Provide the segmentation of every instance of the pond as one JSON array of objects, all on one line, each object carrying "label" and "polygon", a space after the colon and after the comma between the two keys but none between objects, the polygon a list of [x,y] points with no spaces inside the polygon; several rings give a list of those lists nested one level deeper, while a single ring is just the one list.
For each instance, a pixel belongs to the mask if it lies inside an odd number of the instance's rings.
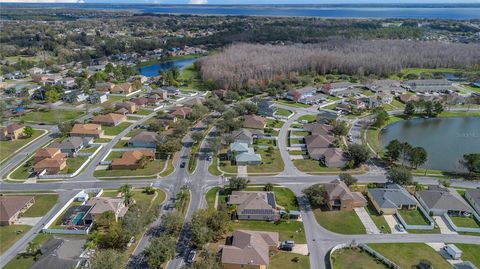
[{"label": "pond", "polygon": [[198,58],[190,58],[186,59],[182,59],[164,62],[154,64],[146,66],[139,68],[139,70],[140,74],[149,77],[155,76],[159,75],[159,72],[175,67],[181,69],[185,68],[192,64],[198,60]]},{"label": "pond", "polygon": [[463,154],[472,153],[480,153],[480,117],[453,117],[451,118],[437,118],[427,119],[419,118],[397,122],[384,128],[380,134],[379,139],[384,148],[391,140],[396,139],[403,142],[408,142],[414,146],[421,146],[428,152],[428,162],[421,167],[439,170],[461,172],[466,171],[459,162],[463,158]]}]

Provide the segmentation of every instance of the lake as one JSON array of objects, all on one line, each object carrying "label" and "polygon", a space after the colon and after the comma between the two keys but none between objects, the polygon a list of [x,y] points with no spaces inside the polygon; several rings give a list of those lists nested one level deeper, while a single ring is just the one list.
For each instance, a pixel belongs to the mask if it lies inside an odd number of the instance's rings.
[{"label": "lake", "polygon": [[189,58],[187,59],[182,59],[164,62],[154,64],[146,66],[139,68],[139,70],[140,74],[149,77],[155,76],[159,75],[159,72],[175,67],[179,69],[182,69],[187,67],[192,64],[198,60],[198,58]]},{"label": "lake", "polygon": [[466,171],[458,162],[463,158],[463,154],[470,153],[480,153],[480,117],[453,117],[451,118],[440,118],[424,119],[420,118],[402,121],[392,124],[383,129],[379,137],[381,144],[385,147],[389,141],[396,139],[403,142],[408,142],[413,145],[425,148],[428,154],[428,162],[421,168],[427,168],[446,171]]}]

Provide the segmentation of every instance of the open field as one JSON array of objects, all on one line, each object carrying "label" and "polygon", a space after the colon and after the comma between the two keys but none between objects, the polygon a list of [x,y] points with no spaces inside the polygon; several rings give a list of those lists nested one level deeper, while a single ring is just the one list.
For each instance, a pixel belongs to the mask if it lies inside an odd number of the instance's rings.
[{"label": "open field", "polygon": [[29,231],[32,227],[33,226],[23,225],[11,225],[9,226],[0,226],[0,236],[1,240],[0,249],[0,254],[2,254],[9,248],[18,240],[25,235],[25,233]]},{"label": "open field", "polygon": [[335,269],[361,269],[365,268],[372,269],[386,269],[387,267],[382,263],[376,261],[376,259],[366,252],[360,249],[351,249],[340,249],[336,251],[332,254],[332,259],[333,263],[332,268]]},{"label": "open field", "polygon": [[107,135],[112,136],[120,134],[123,130],[130,126],[133,123],[128,122],[124,122],[116,126],[102,126],[103,131],[104,129],[104,134]]},{"label": "open field", "polygon": [[366,232],[365,228],[357,215],[354,211],[332,211],[317,209],[315,209],[314,212],[317,222],[322,226],[330,231],[342,234],[365,234]]},{"label": "open field", "polygon": [[13,141],[0,141],[0,163],[7,159],[9,156],[22,147],[35,139],[40,136],[43,132],[44,131],[38,130],[34,130],[33,134],[31,137],[18,139]]},{"label": "open field", "polygon": [[131,170],[126,169],[112,170],[97,170],[94,172],[94,176],[101,177],[141,177],[152,176],[160,172],[164,168],[165,164],[165,160],[155,160],[147,163],[145,167],[141,169]]},{"label": "open field", "polygon": [[51,109],[53,110],[45,111],[28,112],[18,119],[28,122],[41,123],[41,122],[49,124],[56,124],[68,121],[73,120],[85,114],[84,111],[76,110],[71,110]]}]

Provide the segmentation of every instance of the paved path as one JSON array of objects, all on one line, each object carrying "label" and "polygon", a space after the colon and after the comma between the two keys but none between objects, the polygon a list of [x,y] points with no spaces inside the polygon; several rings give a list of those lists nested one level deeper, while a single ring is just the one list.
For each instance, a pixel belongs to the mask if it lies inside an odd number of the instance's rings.
[{"label": "paved path", "polygon": [[444,216],[433,216],[433,218],[435,221],[440,230],[440,233],[443,234],[458,234],[458,233],[452,230],[446,222],[443,217]]},{"label": "paved path", "polygon": [[360,219],[364,226],[366,230],[367,234],[380,234],[380,231],[375,224],[368,213],[367,212],[364,207],[360,207],[362,208],[354,208],[354,210]]},{"label": "paved path", "polygon": [[403,231],[403,232],[397,230],[395,226],[398,224],[399,224],[396,218],[392,215],[383,215],[383,216],[385,219],[390,228],[392,234],[404,234],[408,233],[407,231]]}]

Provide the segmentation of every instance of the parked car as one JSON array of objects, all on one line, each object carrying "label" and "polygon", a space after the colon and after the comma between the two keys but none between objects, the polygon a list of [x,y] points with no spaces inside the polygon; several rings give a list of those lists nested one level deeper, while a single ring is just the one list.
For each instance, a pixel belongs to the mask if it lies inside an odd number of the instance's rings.
[{"label": "parked car", "polygon": [[396,230],[400,232],[404,232],[405,230],[403,226],[399,224],[396,224],[395,227]]},{"label": "parked car", "polygon": [[192,264],[194,262],[197,252],[196,250],[191,250],[188,255],[187,259],[187,263],[189,264]]},{"label": "parked car", "polygon": [[289,240],[281,242],[280,246],[280,250],[288,251],[292,251],[294,246],[295,246],[295,242],[291,240]]},{"label": "parked car", "polygon": [[180,168],[185,168],[186,164],[187,163],[183,162],[180,164]]},{"label": "parked car", "polygon": [[207,156],[207,161],[211,161],[212,160],[212,156],[210,155]]}]

